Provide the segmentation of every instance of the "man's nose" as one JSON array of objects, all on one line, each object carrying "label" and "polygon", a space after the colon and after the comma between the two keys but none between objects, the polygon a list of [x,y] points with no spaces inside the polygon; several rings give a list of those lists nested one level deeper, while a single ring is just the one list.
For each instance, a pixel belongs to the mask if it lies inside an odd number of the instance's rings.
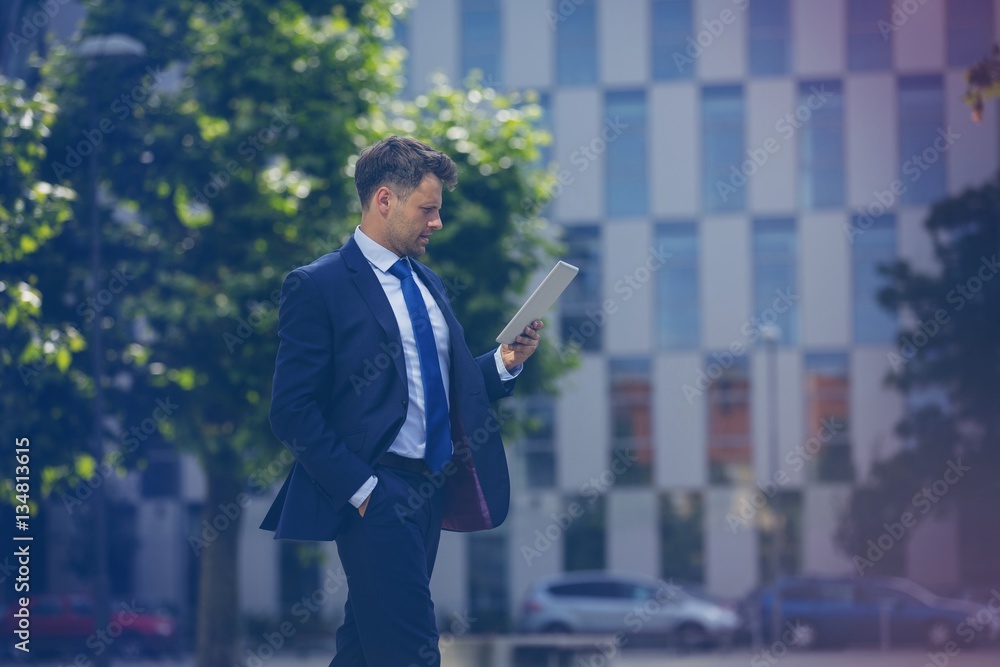
[{"label": "man's nose", "polygon": [[434,219],[428,222],[428,226],[435,231],[443,228],[443,222],[442,218],[439,213]]}]

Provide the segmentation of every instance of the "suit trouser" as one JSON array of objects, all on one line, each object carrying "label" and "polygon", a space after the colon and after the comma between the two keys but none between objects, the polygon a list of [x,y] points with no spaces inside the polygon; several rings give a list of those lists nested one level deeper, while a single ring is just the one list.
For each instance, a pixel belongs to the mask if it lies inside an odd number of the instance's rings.
[{"label": "suit trouser", "polygon": [[350,507],[336,539],[338,551],[347,579],[349,589],[344,621],[336,636],[336,654],[329,667],[438,667],[440,663],[436,622],[429,584],[439,544],[442,519],[443,495],[426,475],[378,465],[375,469],[378,480],[363,517]]}]

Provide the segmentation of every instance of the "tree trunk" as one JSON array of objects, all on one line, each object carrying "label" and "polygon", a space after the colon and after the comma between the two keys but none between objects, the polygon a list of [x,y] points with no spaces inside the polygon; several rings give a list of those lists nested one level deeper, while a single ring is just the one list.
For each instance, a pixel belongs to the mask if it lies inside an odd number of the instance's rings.
[{"label": "tree trunk", "polygon": [[236,663],[240,628],[237,561],[240,521],[243,508],[238,497],[243,491],[243,479],[240,475],[239,459],[225,449],[223,454],[216,455],[206,466],[207,480],[207,494],[201,528],[199,586],[198,601],[196,667],[225,667]]}]

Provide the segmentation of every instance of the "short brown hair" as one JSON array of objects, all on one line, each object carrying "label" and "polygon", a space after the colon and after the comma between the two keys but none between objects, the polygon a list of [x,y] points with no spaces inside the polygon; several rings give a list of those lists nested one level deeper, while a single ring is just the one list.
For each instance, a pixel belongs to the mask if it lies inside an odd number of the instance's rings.
[{"label": "short brown hair", "polygon": [[367,210],[372,196],[382,185],[392,185],[396,195],[404,201],[420,184],[426,175],[434,173],[450,191],[457,183],[457,168],[452,159],[446,155],[415,139],[393,135],[372,145],[363,151],[356,162],[354,176],[355,184],[363,210]]}]

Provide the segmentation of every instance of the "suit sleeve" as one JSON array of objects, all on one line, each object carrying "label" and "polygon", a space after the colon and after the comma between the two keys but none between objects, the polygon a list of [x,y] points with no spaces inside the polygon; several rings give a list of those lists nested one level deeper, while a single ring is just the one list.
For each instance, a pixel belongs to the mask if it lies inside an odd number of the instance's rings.
[{"label": "suit sleeve", "polygon": [[325,417],[321,408],[321,398],[329,392],[334,373],[332,324],[318,287],[306,273],[297,268],[286,277],[281,292],[278,329],[279,343],[273,380],[270,420],[272,431],[293,454],[322,493],[338,508],[348,502],[349,498],[375,473],[370,466],[345,446]]},{"label": "suit sleeve", "polygon": [[495,358],[495,349],[474,359],[483,374],[488,398],[490,402],[513,395],[516,379],[507,381],[502,381],[497,368]]}]

